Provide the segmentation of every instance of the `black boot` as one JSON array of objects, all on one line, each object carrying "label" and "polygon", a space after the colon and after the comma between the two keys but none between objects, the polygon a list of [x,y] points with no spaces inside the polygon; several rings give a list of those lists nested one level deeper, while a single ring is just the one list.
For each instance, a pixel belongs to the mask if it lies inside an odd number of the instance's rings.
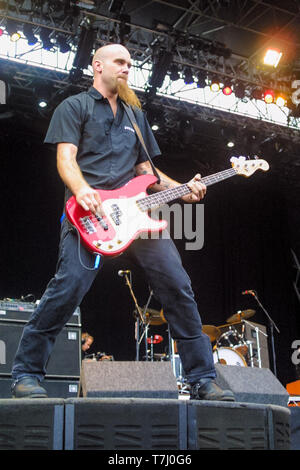
[{"label": "black boot", "polygon": [[224,390],[219,387],[213,380],[209,379],[200,379],[199,381],[191,386],[190,393],[190,399],[199,400],[204,400],[225,401],[229,401],[233,402],[235,399],[233,392],[229,390]]},{"label": "black boot", "polygon": [[47,398],[47,393],[45,389],[41,387],[36,377],[26,376],[13,383],[12,388],[12,398]]}]

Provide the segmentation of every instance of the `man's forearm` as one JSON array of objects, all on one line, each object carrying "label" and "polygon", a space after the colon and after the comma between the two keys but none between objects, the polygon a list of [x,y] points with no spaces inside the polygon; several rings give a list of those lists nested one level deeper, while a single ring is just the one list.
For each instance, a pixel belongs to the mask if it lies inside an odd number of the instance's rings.
[{"label": "man's forearm", "polygon": [[61,178],[66,185],[74,195],[82,188],[89,185],[84,178],[78,165],[76,161],[77,148],[71,144],[58,144],[57,151],[57,166],[58,172]]},{"label": "man's forearm", "polygon": [[[197,174],[187,184],[191,190],[191,193],[184,196],[183,195],[181,199],[188,203],[193,202],[197,202],[201,200],[204,196],[206,192],[206,187],[201,182],[201,175]],[[157,183],[151,186],[151,189],[155,191],[162,191],[168,189],[174,188],[182,184],[172,179],[156,168],[157,173],[160,177],[160,183]],[[149,162],[146,161],[136,166],[136,175],[150,174],[154,174],[152,168]]]}]

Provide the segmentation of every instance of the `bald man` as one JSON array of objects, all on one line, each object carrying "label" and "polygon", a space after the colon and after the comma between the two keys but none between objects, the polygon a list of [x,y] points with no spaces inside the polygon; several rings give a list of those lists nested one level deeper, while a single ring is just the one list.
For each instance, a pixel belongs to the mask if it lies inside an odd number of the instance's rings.
[{"label": "bald man", "polygon": [[[102,202],[96,189],[117,189],[138,175],[153,174],[149,161],[136,135],[123,104],[131,105],[151,159],[161,154],[136,94],[128,87],[127,80],[132,63],[129,51],[120,44],[112,44],[97,49],[92,62],[94,75],[93,84],[89,90],[68,98],[59,105],[53,114],[44,143],[56,145],[57,165],[58,172],[65,185],[65,202],[73,195],[84,210],[99,215],[103,214]],[[177,345],[187,380],[191,387],[191,398],[211,400],[235,400],[231,392],[221,390],[214,381],[216,375],[210,341],[202,331],[202,325],[189,278],[182,265],[179,254],[170,238],[161,237],[160,239],[136,239],[123,255],[142,268],[155,296],[164,308],[164,314],[169,324],[172,337],[177,341]],[[24,329],[12,370],[12,394],[14,398],[35,397],[47,397],[47,391],[40,385],[46,373],[46,367],[56,338],[90,288],[99,270],[107,259],[102,257],[99,268],[95,266],[95,256],[82,245],[78,248],[78,235],[67,219],[63,217],[56,274],[50,281],[38,306]],[[188,184],[192,194],[181,198],[186,202],[199,202],[206,194],[206,188],[201,182],[201,177],[197,173]],[[157,169],[161,181],[151,186],[155,192],[180,185]]]}]

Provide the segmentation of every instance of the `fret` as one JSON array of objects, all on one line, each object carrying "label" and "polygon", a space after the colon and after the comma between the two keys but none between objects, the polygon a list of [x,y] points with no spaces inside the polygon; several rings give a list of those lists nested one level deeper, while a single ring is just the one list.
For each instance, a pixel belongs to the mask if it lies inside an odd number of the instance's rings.
[{"label": "fret", "polygon": [[[171,201],[179,198],[192,192],[186,183],[173,188],[165,190],[148,196],[137,201],[137,203],[142,211],[147,211],[152,208],[156,208]],[[236,171],[232,168],[207,176],[200,180],[207,186],[214,184],[232,176],[236,174]]]}]

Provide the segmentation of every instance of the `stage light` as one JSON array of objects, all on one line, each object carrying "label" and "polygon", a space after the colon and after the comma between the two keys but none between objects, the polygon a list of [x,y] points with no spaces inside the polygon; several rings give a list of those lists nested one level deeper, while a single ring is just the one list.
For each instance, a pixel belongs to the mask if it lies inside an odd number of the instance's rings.
[{"label": "stage light", "polygon": [[266,90],[264,93],[264,99],[265,103],[269,104],[273,103],[274,99],[274,94],[273,90]]},{"label": "stage light", "polygon": [[27,24],[24,24],[23,31],[25,37],[26,37],[28,44],[29,45],[33,45],[37,43],[38,42],[38,38],[33,34],[33,30],[31,25]]},{"label": "stage light", "polygon": [[43,48],[47,50],[51,50],[53,45],[52,44],[50,39],[50,35],[51,31],[45,28],[42,28],[40,32],[40,36],[42,43]]},{"label": "stage light", "polygon": [[19,40],[21,36],[21,34],[19,33],[17,24],[13,21],[9,20],[7,20],[6,29],[8,33],[10,36],[10,40],[13,42],[15,42]]},{"label": "stage light", "polygon": [[280,60],[282,56],[282,52],[276,49],[268,49],[264,57],[264,61],[263,59],[265,65],[273,66],[275,68],[277,67]]},{"label": "stage light", "polygon": [[282,94],[278,94],[275,98],[275,102],[278,107],[283,107],[285,106],[287,102],[287,98]]},{"label": "stage light", "polygon": [[183,78],[186,85],[194,83],[194,79],[192,71],[190,67],[185,67],[184,71],[183,72]]},{"label": "stage light", "polygon": [[222,91],[225,96],[229,96],[231,95],[233,90],[232,89],[230,85],[228,84],[224,84],[224,86],[222,90]]},{"label": "stage light", "polygon": [[57,44],[61,53],[66,53],[70,51],[71,49],[70,45],[67,42],[66,38],[64,36],[60,35],[57,38]]},{"label": "stage light", "polygon": [[178,66],[176,64],[172,64],[170,67],[170,80],[172,81],[176,81],[181,78],[179,73]]},{"label": "stage light", "polygon": [[213,79],[211,83],[210,88],[212,92],[218,92],[220,89],[220,83],[217,81],[219,80]]},{"label": "stage light", "polygon": [[3,34],[4,30],[1,28],[0,29],[0,38]]},{"label": "stage light", "polygon": [[227,147],[231,148],[235,146],[233,145],[235,145],[233,141],[228,141],[227,143]]},{"label": "stage light", "polygon": [[152,126],[152,130],[155,131],[159,130],[159,126],[157,124],[153,124]]},{"label": "stage light", "polygon": [[38,102],[38,106],[41,108],[44,108],[48,106],[48,104],[46,100],[41,98]]},{"label": "stage light", "polygon": [[236,97],[240,99],[243,99],[245,96],[245,85],[242,83],[238,83],[234,88],[234,92]]},{"label": "stage light", "polygon": [[207,84],[206,82],[207,76],[207,75],[206,71],[202,70],[200,70],[197,74],[197,87],[200,88],[205,88]]},{"label": "stage light", "polygon": [[263,97],[263,92],[261,88],[254,88],[251,92],[251,98],[257,100],[261,100]]}]

